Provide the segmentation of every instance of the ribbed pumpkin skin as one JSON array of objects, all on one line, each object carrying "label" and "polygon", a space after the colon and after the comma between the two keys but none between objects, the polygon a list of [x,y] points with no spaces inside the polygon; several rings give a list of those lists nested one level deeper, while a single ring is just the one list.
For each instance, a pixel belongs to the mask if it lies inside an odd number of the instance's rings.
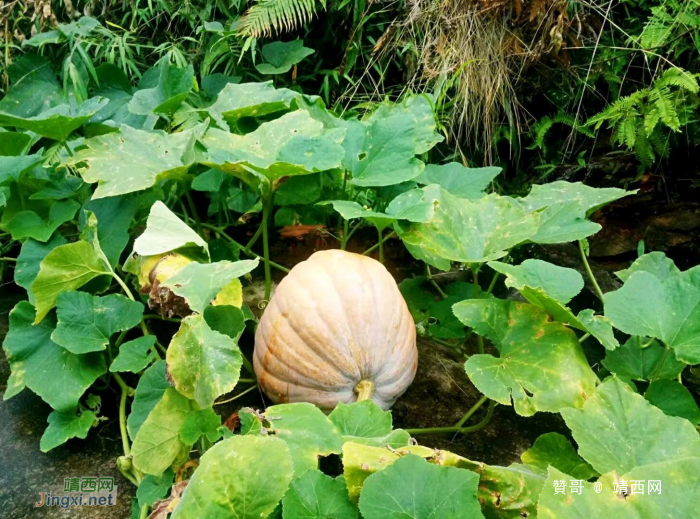
[{"label": "ribbed pumpkin skin", "polygon": [[338,402],[350,403],[358,400],[353,388],[362,380],[370,380],[375,387],[372,399],[384,409],[389,409],[414,379],[417,366],[417,354],[415,324],[393,278],[382,264],[369,257],[338,250],[316,252],[307,260],[295,266],[278,286],[258,325],[255,342],[254,367],[260,386],[274,403],[309,401],[324,409],[333,409]]}]

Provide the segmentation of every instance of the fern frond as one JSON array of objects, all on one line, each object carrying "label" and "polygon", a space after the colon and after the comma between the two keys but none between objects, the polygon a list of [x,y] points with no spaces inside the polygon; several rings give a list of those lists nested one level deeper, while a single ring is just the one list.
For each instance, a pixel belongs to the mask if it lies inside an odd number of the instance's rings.
[{"label": "fern frond", "polygon": [[645,168],[651,166],[654,162],[656,158],[653,147],[652,146],[644,131],[640,131],[637,136],[634,148],[636,157],[642,167]]},{"label": "fern frond", "polygon": [[309,22],[316,12],[316,0],[257,0],[248,10],[237,23],[237,32],[244,36],[251,36],[257,38],[264,36],[270,36],[273,32],[282,33],[291,31]]},{"label": "fern frond", "polygon": [[682,90],[693,93],[697,93],[700,89],[698,83],[697,76],[677,67],[673,67],[665,71],[661,77],[654,83],[657,88],[662,88],[670,86],[675,86]]},{"label": "fern frond", "polygon": [[653,104],[653,109],[657,111],[661,120],[670,128],[674,131],[680,131],[680,121],[676,109],[672,93],[667,89],[657,88],[653,89],[650,95],[650,100]]},{"label": "fern frond", "polygon": [[648,49],[660,47],[670,36],[674,28],[675,20],[666,10],[664,7],[657,7],[652,10],[652,15],[647,22],[640,37],[640,42],[643,48]]}]

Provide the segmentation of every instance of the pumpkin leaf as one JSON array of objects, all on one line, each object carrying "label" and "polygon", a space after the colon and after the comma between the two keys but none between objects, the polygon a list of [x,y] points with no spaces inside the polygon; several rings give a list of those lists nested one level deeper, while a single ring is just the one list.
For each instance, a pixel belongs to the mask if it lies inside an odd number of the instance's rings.
[{"label": "pumpkin leaf", "polygon": [[189,449],[189,445],[183,443],[180,438],[180,431],[188,415],[194,411],[193,402],[180,394],[173,388],[167,388],[161,399],[150,412],[136,434],[132,447],[132,457],[134,467],[144,473],[159,476],[165,472],[176,459],[185,449]]},{"label": "pumpkin leaf", "polygon": [[63,444],[73,438],[85,439],[90,429],[95,423],[97,416],[93,411],[85,410],[78,414],[75,409],[71,411],[53,411],[48,418],[48,426],[41,438],[40,443],[40,448],[42,452],[47,452]]},{"label": "pumpkin leaf", "polygon": [[303,97],[296,92],[285,88],[279,89],[275,88],[272,81],[260,83],[254,83],[226,84],[219,94],[216,101],[207,109],[209,113],[221,128],[235,130],[240,119],[246,117],[261,117],[289,111],[295,107],[298,99]]},{"label": "pumpkin leaf", "polygon": [[694,427],[686,419],[667,416],[617,378],[613,377],[605,381],[580,409],[563,409],[561,413],[579,447],[579,453],[599,474],[614,471],[622,475],[637,467],[667,461],[677,461],[700,456],[700,437]]},{"label": "pumpkin leaf", "polygon": [[175,474],[171,469],[167,469],[162,475],[158,477],[151,475],[145,476],[139,485],[136,492],[138,503],[140,507],[146,506],[152,506],[157,500],[164,499],[168,494],[174,481]]},{"label": "pumpkin leaf", "polygon": [[191,309],[196,312],[202,313],[231,281],[235,280],[253,270],[257,267],[259,262],[255,260],[243,260],[235,262],[224,261],[208,264],[193,262],[188,264],[178,272],[161,283],[161,286],[169,288],[177,295],[184,297]]},{"label": "pumpkin leaf", "polygon": [[653,375],[655,379],[675,379],[687,365],[676,359],[675,354],[672,350],[665,356],[663,363],[659,366],[662,357],[664,357],[665,349],[656,340],[646,347],[642,347],[648,340],[633,336],[617,350],[606,352],[606,357],[602,361],[603,366],[611,372],[616,374],[620,377],[635,380],[649,380]]},{"label": "pumpkin leaf", "polygon": [[644,395],[647,400],[655,406],[662,410],[666,415],[684,418],[688,420],[694,425],[700,424],[700,409],[691,393],[681,384],[673,380],[656,380],[649,385]]},{"label": "pumpkin leaf", "polygon": [[55,234],[45,244],[32,239],[26,240],[23,244],[20,252],[17,258],[14,274],[14,279],[16,284],[22,287],[27,291],[29,302],[35,304],[35,298],[31,288],[32,284],[39,272],[41,261],[55,248],[66,243],[65,238],[59,234]]},{"label": "pumpkin leaf", "polygon": [[271,514],[287,490],[293,475],[292,461],[286,443],[279,438],[247,435],[231,437],[216,444],[201,457],[200,464],[191,479],[172,515],[172,519],[195,517],[236,517],[248,519],[266,517]]},{"label": "pumpkin leaf", "polygon": [[538,308],[549,314],[555,320],[590,334],[596,338],[607,350],[614,350],[619,344],[613,333],[612,325],[606,317],[595,315],[593,310],[588,309],[582,310],[577,317],[566,305],[583,287],[583,280],[580,274],[575,270],[561,267],[539,260],[526,260],[519,267],[499,262],[489,262],[489,266],[495,270],[506,275],[506,285],[517,289],[525,299]]},{"label": "pumpkin leaf", "polygon": [[594,394],[597,378],[589,366],[575,334],[560,323],[550,321],[547,315],[532,305],[511,301],[492,299],[466,300],[454,305],[453,310],[458,319],[477,333],[490,339],[499,352],[499,358],[486,354],[472,355],[464,365],[471,381],[482,393],[501,404],[508,405],[512,402],[517,413],[528,417],[538,411],[556,412],[566,407],[580,407],[588,396]]},{"label": "pumpkin leaf", "polygon": [[[556,519],[564,517],[588,518],[593,517],[621,517],[633,519],[643,519],[653,517],[694,517],[700,504],[700,497],[695,490],[700,484],[700,458],[694,457],[680,460],[663,462],[638,467],[625,474],[607,473],[598,480],[601,484],[602,492],[596,492],[593,483],[582,482],[580,495],[555,493],[555,480],[568,482],[569,477],[555,468],[550,468],[538,505],[538,519]],[[613,491],[617,482],[623,482],[640,481],[660,481],[662,486],[660,494],[649,492],[642,495],[638,492],[621,498],[619,494]],[[648,491],[648,486],[644,486],[644,491]]]},{"label": "pumpkin leaf", "polygon": [[486,190],[495,177],[499,175],[503,168],[496,167],[468,168],[457,162],[453,162],[442,165],[426,165],[424,171],[413,180],[422,185],[438,184],[445,190],[456,197],[476,200],[486,195]]},{"label": "pumpkin leaf", "polygon": [[618,278],[624,282],[635,272],[647,272],[652,274],[659,279],[666,279],[675,275],[681,274],[681,272],[675,264],[672,259],[668,258],[663,252],[652,252],[638,257],[629,268],[619,271],[615,273]]},{"label": "pumpkin leaf", "polygon": [[343,442],[353,442],[378,447],[388,445],[394,448],[405,446],[409,444],[410,436],[407,432],[401,429],[393,430],[392,417],[390,411],[384,411],[371,400],[347,404],[340,402],[328,417],[343,437]]},{"label": "pumpkin leaf", "polygon": [[313,469],[307,471],[300,477],[293,479],[282,501],[283,511],[283,517],[287,518],[332,519],[356,519],[359,512],[349,499],[344,480],[341,475],[335,479],[317,470]]},{"label": "pumpkin leaf", "polygon": [[562,267],[538,259],[529,259],[517,266],[495,261],[487,263],[491,268],[500,273],[506,275],[506,286],[520,290],[525,287],[540,289],[547,295],[562,304],[566,304],[581,291],[584,285],[583,278],[576,270]]},{"label": "pumpkin leaf", "polygon": [[524,463],[538,467],[545,470],[550,466],[562,471],[576,479],[589,480],[599,475],[593,468],[578,455],[568,439],[560,433],[552,432],[539,436],[531,448],[522,453],[521,459]]},{"label": "pumpkin leaf", "polygon": [[201,436],[205,436],[212,442],[217,440],[219,436],[218,430],[221,425],[221,419],[212,408],[207,408],[194,411],[187,416],[180,430],[180,438],[183,443],[187,445],[192,445],[197,442]]},{"label": "pumpkin leaf", "polygon": [[105,350],[112,335],[120,331],[126,331],[138,325],[143,313],[143,304],[133,301],[120,294],[116,294],[100,297],[83,292],[70,291],[62,293],[57,297],[57,310],[58,324],[51,336],[52,341],[73,353],[79,354]]},{"label": "pumpkin leaf", "polygon": [[194,161],[194,143],[205,132],[206,124],[201,124],[194,128],[177,133],[167,134],[161,131],[147,132],[121,124],[119,133],[110,133],[84,140],[85,148],[79,150],[67,161],[67,165],[76,168],[85,182],[98,184],[92,196],[93,199],[115,196],[144,190],[153,186],[161,180],[183,178]]},{"label": "pumpkin leaf", "polygon": [[482,517],[481,509],[476,495],[479,481],[478,475],[467,470],[430,464],[419,456],[409,454],[397,460],[387,468],[368,477],[365,481],[359,503],[359,509],[365,519],[382,518],[417,518],[426,519],[432,517],[450,518],[465,517]]},{"label": "pumpkin leaf", "polygon": [[[14,181],[18,181],[22,173],[35,166],[40,163],[43,159],[42,155],[38,154],[32,155],[6,156],[0,153],[0,185],[5,185]],[[25,135],[12,132],[3,132],[0,135]]]},{"label": "pumpkin leaf", "polygon": [[352,173],[351,183],[359,186],[370,187],[395,185],[416,178],[423,170],[425,166],[416,156],[426,152],[443,139],[437,131],[432,109],[427,97],[420,95],[406,98],[402,103],[385,103],[369,116],[361,121],[351,121],[347,123],[348,133],[344,144],[346,151],[345,168]]},{"label": "pumpkin leaf", "polygon": [[140,378],[135,393],[131,406],[131,410],[127,420],[127,427],[131,440],[135,438],[140,428],[156,405],[160,402],[166,390],[172,387],[169,383],[166,377],[166,364],[165,360],[158,360],[148,368]]},{"label": "pumpkin leaf", "polygon": [[245,325],[246,317],[242,309],[229,305],[222,305],[220,306],[212,306],[206,307],[203,313],[204,318],[208,326],[213,330],[229,337],[237,342],[245,329]]},{"label": "pumpkin leaf", "polygon": [[90,243],[81,240],[73,243],[58,246],[49,252],[41,262],[39,271],[31,286],[31,290],[34,295],[36,303],[36,323],[39,323],[54,306],[59,295],[67,291],[76,290],[98,276],[111,274],[111,270],[98,255],[94,248]]},{"label": "pumpkin leaf", "polygon": [[342,132],[338,130],[325,130],[320,122],[316,121],[305,111],[296,111],[261,125],[256,131],[243,135],[235,135],[212,127],[200,141],[206,149],[198,161],[210,167],[215,167],[240,178],[253,188],[264,192],[272,188],[274,182],[284,176],[304,175],[340,167],[344,151],[340,143],[342,139]]},{"label": "pumpkin leaf", "polygon": [[395,230],[413,255],[442,270],[449,270],[449,262],[454,261],[466,263],[481,263],[499,258],[506,255],[509,249],[529,239],[537,231],[538,219],[537,214],[527,214],[510,198],[492,194],[475,201],[455,197],[435,184],[421,189],[423,201],[428,203],[435,209],[428,222],[407,224],[400,222],[395,225]]},{"label": "pumpkin leaf", "polygon": [[156,337],[152,335],[148,335],[123,343],[119,348],[119,352],[109,368],[109,372],[127,372],[138,373],[146,368],[155,358],[152,349],[156,341]]},{"label": "pumpkin leaf", "polygon": [[342,439],[338,431],[330,420],[320,409],[309,403],[291,403],[271,406],[266,409],[265,419],[269,424],[268,430],[274,432],[275,436],[285,441],[289,448],[294,465],[294,474],[298,476],[308,469],[318,469],[318,457],[333,454],[340,454],[342,447]]},{"label": "pumpkin leaf", "polygon": [[202,408],[210,407],[218,396],[225,394],[232,390],[238,381],[242,360],[242,355],[235,341],[229,337],[210,329],[202,315],[193,315],[182,320],[180,328],[172,339],[166,355],[168,372],[174,386],[181,394],[195,401]]},{"label": "pumpkin leaf", "polygon": [[139,86],[140,90],[134,94],[128,105],[129,111],[138,115],[148,115],[152,113],[170,117],[186,98],[193,87],[194,75],[194,70],[191,64],[181,68],[170,64],[167,58],[162,58],[154,68],[146,72],[142,78]]},{"label": "pumpkin leaf", "polygon": [[675,350],[676,358],[689,364],[700,364],[700,267],[696,267],[683,272],[675,271],[667,264],[665,269],[659,269],[658,264],[639,258],[631,268],[631,272],[620,289],[604,294],[605,314],[616,328],[631,335],[654,337]]},{"label": "pumpkin leaf", "polygon": [[134,252],[141,256],[149,256],[162,254],[177,250],[196,250],[200,255],[203,250],[208,259],[209,252],[207,243],[194,231],[190,228],[161,202],[157,201],[152,205],[147,221],[146,230],[136,240],[134,244]]},{"label": "pumpkin leaf", "polygon": [[478,497],[482,506],[482,510],[487,517],[530,517],[536,514],[538,499],[544,487],[546,476],[546,471],[531,465],[514,464],[504,467],[480,464],[479,468],[473,470],[480,475]]},{"label": "pumpkin leaf", "polygon": [[304,46],[303,40],[298,39],[287,42],[282,42],[278,41],[266,44],[262,46],[261,53],[267,63],[256,64],[256,69],[262,74],[270,75],[277,74],[283,74],[289,71],[295,65],[299,63],[305,58],[315,52],[314,50]]},{"label": "pumpkin leaf", "polygon": [[139,200],[136,196],[123,195],[113,197],[91,200],[85,203],[80,214],[80,223],[79,230],[83,230],[87,224],[86,211],[93,212],[97,220],[97,233],[100,245],[111,266],[115,267],[119,262],[120,257],[129,240],[129,228],[139,208]]},{"label": "pumpkin leaf", "polygon": [[27,387],[39,396],[57,411],[74,411],[82,395],[106,370],[104,355],[92,353],[81,355],[76,355],[54,343],[50,338],[55,326],[55,317],[51,315],[35,326],[35,309],[30,303],[23,301],[18,303],[10,313],[10,327],[3,345],[11,371],[4,397],[5,401],[14,396]]},{"label": "pumpkin leaf", "polygon": [[47,242],[54,232],[59,226],[73,218],[80,206],[75,200],[60,200],[51,204],[48,214],[45,219],[38,213],[32,210],[25,210],[17,212],[6,222],[3,224],[3,228],[12,234],[12,240],[21,240],[27,238],[31,238],[43,242]]}]

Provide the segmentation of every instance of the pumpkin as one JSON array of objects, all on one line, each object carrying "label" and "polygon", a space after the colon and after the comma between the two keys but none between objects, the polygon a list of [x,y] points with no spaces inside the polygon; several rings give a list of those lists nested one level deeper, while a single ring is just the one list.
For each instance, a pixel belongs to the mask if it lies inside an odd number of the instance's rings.
[{"label": "pumpkin", "polygon": [[381,263],[366,256],[338,250],[328,250],[315,253],[307,260],[296,265],[278,286],[258,325],[255,341],[254,366],[259,385],[274,403],[310,402],[324,409],[332,409],[340,402],[347,403],[370,398],[384,409],[390,408],[413,380],[417,367],[417,356],[415,324],[393,278]]}]

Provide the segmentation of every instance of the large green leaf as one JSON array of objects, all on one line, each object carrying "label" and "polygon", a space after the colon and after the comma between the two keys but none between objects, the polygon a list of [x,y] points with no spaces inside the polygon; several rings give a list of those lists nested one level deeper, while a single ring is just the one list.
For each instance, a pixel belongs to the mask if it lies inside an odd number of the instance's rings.
[{"label": "large green leaf", "polygon": [[530,240],[536,243],[548,244],[568,242],[583,239],[599,231],[602,226],[587,219],[591,214],[601,207],[621,198],[637,192],[614,188],[593,188],[580,183],[572,183],[564,181],[557,181],[543,185],[534,185],[529,195],[519,201],[527,211],[540,211],[540,226],[536,235]]},{"label": "large green leaf", "polygon": [[85,439],[91,427],[95,424],[96,418],[95,412],[87,410],[83,411],[78,414],[75,409],[70,411],[53,411],[48,418],[48,426],[41,438],[40,443],[40,448],[42,452],[47,452],[73,438]]},{"label": "large green leaf", "polygon": [[650,273],[660,279],[664,279],[681,273],[680,269],[676,266],[672,259],[668,258],[665,253],[656,251],[646,254],[637,258],[629,268],[616,272],[616,276],[624,282],[634,273],[641,271]]},{"label": "large green leaf", "polygon": [[289,89],[276,89],[270,81],[263,83],[254,83],[228,84],[222,89],[214,103],[207,109],[209,113],[221,128],[226,129],[230,126],[232,130],[236,129],[238,120],[244,117],[259,117],[287,111],[293,108],[301,95]]},{"label": "large green leaf", "polygon": [[[449,262],[454,261],[466,263],[481,263],[505,256],[511,248],[527,240],[537,231],[538,214],[528,214],[510,198],[492,194],[473,201],[454,196],[437,185],[431,185],[421,189],[423,203],[429,203],[434,209],[430,219],[424,223],[405,224],[400,222],[395,225],[395,229],[413,255],[443,270],[449,270]],[[414,196],[411,191],[400,197]]]},{"label": "large green leaf", "polygon": [[478,199],[483,197],[489,185],[503,169],[496,167],[468,168],[457,162],[453,162],[442,165],[427,165],[422,173],[413,180],[422,185],[438,184],[444,189],[456,197],[471,199]]},{"label": "large green leaf", "polygon": [[400,103],[385,103],[369,116],[361,121],[351,121],[347,123],[347,132],[344,144],[346,151],[345,167],[352,173],[351,183],[361,186],[388,186],[414,179],[424,170],[424,164],[415,156],[426,152],[443,139],[436,129],[432,108],[426,96],[410,96]]},{"label": "large green leaf", "polygon": [[659,269],[656,263],[652,264],[643,257],[634,263],[624,284],[619,290],[606,293],[604,297],[605,314],[615,327],[628,334],[656,338],[675,350],[678,359],[689,364],[700,364],[700,266],[682,272],[669,268]]},{"label": "large green leaf", "polygon": [[340,167],[344,151],[340,144],[342,140],[342,130],[326,130],[321,123],[315,120],[305,111],[296,111],[269,122],[263,124],[254,132],[244,135],[235,135],[212,127],[201,140],[206,150],[198,160],[211,167],[215,167],[237,176],[256,189],[269,189],[273,183],[281,177],[308,174]]},{"label": "large green leaf", "polygon": [[344,479],[340,477],[334,479],[317,470],[308,470],[301,476],[293,480],[282,501],[283,511],[283,517],[287,519],[299,518],[316,519],[357,519],[359,511],[350,501]]},{"label": "large green leaf", "polygon": [[147,418],[149,414],[162,398],[166,390],[171,387],[166,377],[166,362],[163,360],[158,360],[146,370],[139,380],[131,406],[131,410],[127,420],[127,429],[132,440],[135,438],[140,428]]},{"label": "large green leaf", "polygon": [[565,409],[560,411],[579,447],[579,454],[601,474],[612,471],[623,474],[637,467],[667,461],[677,461],[700,456],[700,435],[686,419],[667,416],[617,378],[612,377],[605,381],[580,409]]},{"label": "large green leaf", "polygon": [[[22,173],[42,162],[43,158],[39,153],[34,155],[6,156],[0,156],[0,185],[10,184],[10,182],[19,180]],[[24,135],[11,132],[2,132],[0,135]]]},{"label": "large green leaf", "polygon": [[483,393],[490,398],[506,405],[513,403],[516,413],[527,417],[538,411],[556,412],[566,407],[580,407],[588,397],[594,393],[597,378],[590,368],[574,333],[560,323],[550,321],[546,314],[530,304],[494,299],[464,301],[454,305],[453,310],[462,323],[473,328],[475,332],[490,339],[499,352],[499,358],[486,354],[473,355],[466,361],[465,368],[472,382]]},{"label": "large green leaf", "polygon": [[118,331],[126,331],[138,325],[143,313],[143,304],[133,301],[120,294],[113,294],[102,297],[94,296],[84,292],[71,291],[62,293],[57,298],[57,310],[58,324],[51,337],[53,341],[73,353],[79,354],[104,350],[108,344],[111,336]]},{"label": "large green leaf", "polygon": [[103,355],[94,353],[79,355],[73,354],[53,342],[51,336],[55,326],[55,318],[51,315],[39,324],[34,325],[35,317],[35,309],[30,303],[23,301],[18,303],[10,313],[10,328],[3,345],[11,371],[3,399],[9,399],[27,387],[42,398],[57,411],[73,411],[77,406],[80,398],[96,379],[107,371]]},{"label": "large green leaf", "polygon": [[188,264],[181,270],[161,283],[161,286],[169,288],[176,294],[185,298],[189,306],[193,311],[201,313],[224,288],[232,281],[255,269],[258,265],[258,259],[253,260],[243,260],[235,262],[221,261],[209,264],[205,264],[194,262]]},{"label": "large green leaf", "polygon": [[443,467],[431,464],[418,456],[410,454],[396,461],[389,467],[368,477],[364,484],[360,499],[359,506],[363,517],[367,519],[382,518],[406,518],[427,519],[433,517],[447,518],[483,517],[476,494],[479,481],[478,475],[468,470],[451,467]]},{"label": "large green leaf", "polygon": [[46,256],[50,252],[57,247],[66,243],[65,238],[59,234],[55,234],[49,241],[43,243],[30,239],[26,240],[23,244],[15,266],[14,277],[15,283],[27,290],[29,301],[34,304],[34,295],[30,288],[32,284],[39,272],[41,262]]},{"label": "large green leaf", "polygon": [[190,228],[161,202],[157,201],[152,205],[147,221],[146,230],[134,242],[134,252],[141,256],[149,256],[162,254],[180,249],[199,249],[204,251],[208,257],[208,245],[195,231]]},{"label": "large green leaf", "polygon": [[270,515],[286,492],[293,475],[292,462],[287,446],[279,438],[258,436],[234,436],[218,443],[204,454],[200,460],[200,464],[190,481],[171,517],[177,519],[196,517],[218,518],[233,517],[240,519],[256,519]]},{"label": "large green leaf", "polygon": [[138,115],[147,115],[153,113],[170,117],[186,98],[193,87],[194,71],[192,64],[182,68],[170,64],[168,58],[162,58],[155,67],[144,74],[139,85],[140,90],[135,93],[128,106],[131,112]]},{"label": "large green leaf", "polygon": [[262,74],[272,75],[273,74],[283,74],[289,71],[292,67],[300,62],[308,56],[314,53],[314,50],[304,46],[303,40],[297,39],[287,42],[277,41],[263,45],[260,53],[267,63],[256,64],[256,69]]},{"label": "large green leaf", "polygon": [[506,286],[521,290],[525,287],[540,289],[549,296],[562,304],[566,304],[581,291],[584,285],[583,278],[576,270],[562,267],[538,259],[527,259],[518,266],[494,261],[487,264],[494,270],[507,276],[506,281]]},{"label": "large green leaf", "polygon": [[2,223],[2,228],[7,231],[12,235],[12,239],[18,241],[27,238],[31,238],[43,242],[47,242],[54,232],[59,226],[73,218],[80,206],[75,200],[61,200],[51,203],[47,214],[43,217],[36,211],[29,209],[17,212],[7,221]]},{"label": "large green leaf", "polygon": [[[580,494],[563,493],[555,493],[555,481],[563,482],[568,485],[570,480],[569,476],[551,467],[538,506],[538,519],[587,519],[600,517],[634,519],[671,519],[696,517],[700,502],[700,494],[696,491],[700,484],[700,458],[694,457],[681,460],[664,462],[643,466],[622,474],[612,472],[603,476],[598,480],[602,491],[596,490],[593,483],[582,482]],[[615,484],[627,484],[628,493],[624,497],[614,491]],[[660,482],[660,493],[649,491],[649,481]],[[641,482],[641,487],[633,495],[632,490],[632,482]]]},{"label": "large green leaf", "polygon": [[210,329],[202,315],[194,315],[183,319],[179,329],[172,339],[167,352],[167,364],[169,376],[174,386],[180,393],[193,400],[202,408],[210,407],[217,397],[228,392],[234,388],[238,380],[242,363],[242,355],[235,341],[229,337]]},{"label": "large green leaf", "polygon": [[34,295],[36,303],[36,323],[40,322],[55,305],[57,299],[60,294],[67,291],[76,290],[98,276],[111,274],[109,267],[98,255],[92,244],[82,240],[72,243],[58,246],[49,252],[40,264],[40,270],[31,286],[31,290]]},{"label": "large green leaf", "polygon": [[700,409],[693,396],[687,388],[675,380],[656,380],[650,384],[644,396],[651,403],[660,409],[668,416],[675,416],[684,418],[688,420],[694,425],[700,424]]},{"label": "large green leaf", "polygon": [[271,406],[267,408],[264,417],[267,429],[286,442],[292,457],[295,475],[300,476],[305,470],[318,468],[318,457],[341,453],[342,439],[340,433],[320,409],[309,403],[293,403]]},{"label": "large green leaf", "polygon": [[124,195],[113,197],[91,200],[84,204],[80,217],[80,230],[84,228],[86,224],[85,211],[90,211],[94,213],[98,221],[97,225],[98,237],[102,249],[110,264],[114,267],[119,263],[119,259],[129,240],[129,229],[139,208],[139,201],[136,196]]},{"label": "large green leaf", "polygon": [[351,442],[380,447],[388,445],[394,448],[409,445],[410,435],[402,429],[393,430],[391,411],[384,411],[371,400],[366,400],[350,404],[338,403],[336,407],[328,417],[343,437],[343,442]]},{"label": "large green leaf", "polygon": [[645,347],[641,347],[648,341],[639,337],[633,336],[617,350],[607,352],[605,359],[601,362],[605,368],[623,378],[637,380],[649,380],[653,375],[653,379],[675,379],[687,365],[677,360],[673,351],[665,352],[665,348],[655,341]]},{"label": "large green leaf", "polygon": [[612,325],[606,317],[597,315],[590,309],[582,310],[576,317],[566,305],[583,287],[583,279],[579,273],[572,269],[560,267],[540,260],[529,259],[524,261],[519,267],[499,262],[489,262],[489,266],[495,270],[506,275],[506,285],[517,289],[530,303],[547,313],[555,320],[590,334],[596,338],[607,350],[614,350],[619,344],[613,333]]},{"label": "large green leaf", "polygon": [[131,452],[134,467],[144,473],[159,476],[180,456],[189,450],[189,445],[184,444],[180,438],[180,431],[188,415],[195,411],[193,402],[180,394],[173,388],[167,388],[164,393],[162,398],[151,411],[139,429],[135,437]]},{"label": "large green leaf", "polygon": [[560,433],[552,432],[539,436],[531,448],[522,453],[521,460],[525,463],[539,467],[545,470],[550,466],[562,471],[577,479],[589,480],[599,475],[593,468],[578,455],[568,439]]},{"label": "large green leaf", "polygon": [[194,128],[179,133],[167,134],[161,131],[148,132],[121,125],[119,133],[110,133],[85,140],[85,146],[68,159],[67,164],[76,168],[86,183],[99,183],[93,194],[93,199],[115,196],[143,190],[152,187],[160,180],[183,178],[194,161],[194,143],[205,131],[206,125],[202,124]]}]

